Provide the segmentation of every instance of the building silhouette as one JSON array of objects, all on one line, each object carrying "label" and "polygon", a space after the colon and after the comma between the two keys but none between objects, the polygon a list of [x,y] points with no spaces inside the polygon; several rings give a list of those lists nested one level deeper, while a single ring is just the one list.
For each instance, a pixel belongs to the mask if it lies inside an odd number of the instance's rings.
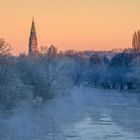
[{"label": "building silhouette", "polygon": [[55,58],[57,54],[57,48],[52,44],[48,49],[48,54],[49,58]]},{"label": "building silhouette", "polygon": [[32,24],[30,33],[29,42],[29,53],[28,51],[29,55],[34,55],[38,54],[39,50],[38,52],[38,46],[37,39],[35,26],[34,19],[33,17]]}]

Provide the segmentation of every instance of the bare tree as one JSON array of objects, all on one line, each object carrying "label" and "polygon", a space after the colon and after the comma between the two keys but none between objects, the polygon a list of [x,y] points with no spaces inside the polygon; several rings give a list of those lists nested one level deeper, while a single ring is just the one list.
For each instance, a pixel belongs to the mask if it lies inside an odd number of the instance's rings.
[{"label": "bare tree", "polygon": [[15,95],[15,90],[12,89],[16,88],[12,85],[16,83],[12,81],[16,81],[14,79],[14,70],[13,66],[14,68],[12,61],[14,61],[14,59],[10,53],[11,47],[11,46],[2,39],[0,39],[0,106],[6,107],[11,106],[12,106],[13,99],[15,99],[16,93]]},{"label": "bare tree", "polygon": [[57,56],[57,49],[53,46],[51,46],[51,47],[47,49],[47,47],[45,47],[41,50],[40,59],[41,69],[41,73],[39,73],[43,76],[45,84],[44,87],[44,92],[45,90],[43,97],[44,95],[44,99],[45,99],[49,97],[52,97],[55,93],[64,90],[66,87],[66,78],[67,78],[65,74],[64,73],[65,65],[61,59]]},{"label": "bare tree", "polygon": [[2,39],[0,39],[0,95],[2,93],[4,89],[6,84],[5,84],[7,81],[8,71],[8,67],[10,63],[10,54],[11,46],[8,44]]},{"label": "bare tree", "polygon": [[64,62],[65,60],[58,56],[56,48],[53,46],[52,45],[49,49],[45,46],[46,47],[41,47],[41,50],[39,55],[33,56],[20,56],[18,59],[18,67],[20,75],[21,78],[26,87],[30,87],[32,89],[33,99],[38,100],[46,100],[53,97],[56,93],[64,93],[68,88],[68,81],[70,85],[70,80],[68,80],[68,76],[66,76],[65,72],[66,66]]}]

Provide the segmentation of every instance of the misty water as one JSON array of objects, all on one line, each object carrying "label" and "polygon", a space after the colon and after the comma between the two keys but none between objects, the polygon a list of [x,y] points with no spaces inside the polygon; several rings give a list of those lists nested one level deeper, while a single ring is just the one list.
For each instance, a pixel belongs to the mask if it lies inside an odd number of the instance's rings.
[{"label": "misty water", "polygon": [[21,106],[18,106],[15,110],[10,110],[4,113],[1,112],[0,117],[0,140],[140,140],[140,93],[125,92],[101,90],[86,88],[74,88],[71,93],[59,96],[53,99],[42,105],[42,104],[35,106],[25,103]]}]

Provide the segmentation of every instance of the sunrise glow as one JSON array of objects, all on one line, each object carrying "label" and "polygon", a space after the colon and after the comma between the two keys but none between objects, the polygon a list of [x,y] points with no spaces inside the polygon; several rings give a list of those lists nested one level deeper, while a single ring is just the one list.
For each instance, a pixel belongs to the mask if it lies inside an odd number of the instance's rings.
[{"label": "sunrise glow", "polygon": [[134,31],[140,28],[140,18],[138,18],[140,14],[140,0],[77,0],[26,0],[22,1],[16,0],[2,0],[0,6],[0,16],[1,20],[0,27],[0,38],[3,38],[12,45],[13,50],[13,54],[17,54],[20,52],[28,52],[29,35],[31,26],[32,18],[34,15],[35,20],[37,36],[39,45],[45,45],[49,46],[53,44],[60,50],[72,49],[79,50],[107,50],[115,48],[126,48],[131,47],[132,35]]}]

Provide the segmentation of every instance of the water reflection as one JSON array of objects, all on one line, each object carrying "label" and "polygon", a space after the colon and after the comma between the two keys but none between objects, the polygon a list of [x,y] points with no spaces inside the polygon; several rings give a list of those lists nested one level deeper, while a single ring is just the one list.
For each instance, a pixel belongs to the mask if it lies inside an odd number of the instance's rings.
[{"label": "water reflection", "polygon": [[[67,139],[76,140],[86,140],[86,139],[90,140],[94,139],[95,140],[105,140],[103,139],[112,140],[129,140],[129,139],[131,140],[135,138],[136,139],[133,134],[126,132],[125,132],[113,122],[109,116],[106,116],[102,118],[98,122],[94,122],[94,118],[87,117],[81,121],[76,123],[73,127],[67,130],[65,130],[65,132]],[[75,130],[76,131],[71,131],[71,129]]]}]

